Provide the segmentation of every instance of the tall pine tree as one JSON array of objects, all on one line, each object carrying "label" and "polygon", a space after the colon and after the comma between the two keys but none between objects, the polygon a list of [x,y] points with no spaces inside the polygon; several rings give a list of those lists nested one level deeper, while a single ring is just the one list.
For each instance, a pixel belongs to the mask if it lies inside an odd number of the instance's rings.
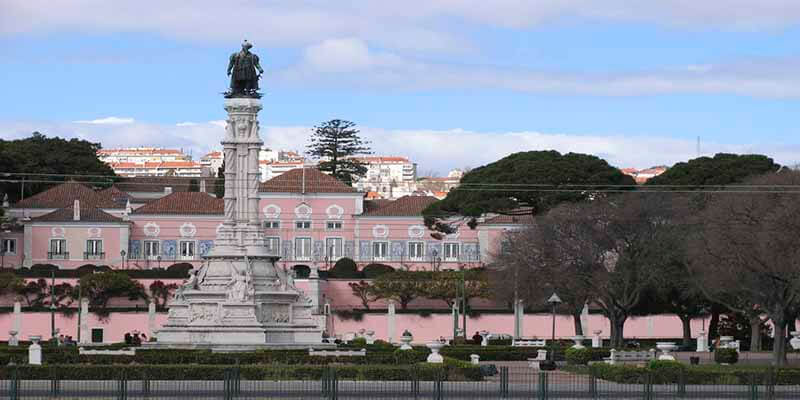
[{"label": "tall pine tree", "polygon": [[368,141],[363,141],[359,136],[359,130],[355,128],[355,123],[345,120],[333,119],[315,127],[308,146],[307,154],[320,161],[318,167],[322,172],[327,172],[346,184],[351,185],[355,177],[363,177],[367,171],[366,166],[357,160],[354,156],[371,154]]}]

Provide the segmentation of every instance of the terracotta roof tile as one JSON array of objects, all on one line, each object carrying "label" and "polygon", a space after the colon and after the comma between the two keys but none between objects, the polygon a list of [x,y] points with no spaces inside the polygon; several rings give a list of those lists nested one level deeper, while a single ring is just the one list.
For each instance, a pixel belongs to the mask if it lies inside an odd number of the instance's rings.
[{"label": "terracotta roof tile", "polygon": [[198,192],[175,192],[140,207],[133,211],[133,214],[172,214],[191,215],[195,214],[210,215],[220,215],[224,214],[224,200],[216,198],[206,193]]},{"label": "terracotta roof tile", "polygon": [[357,193],[356,189],[343,183],[337,179],[320,171],[315,168],[297,168],[288,171],[265,182],[261,183],[258,191],[262,192],[291,193]]},{"label": "terracotta roof tile", "polygon": [[532,214],[522,214],[518,215],[498,215],[485,220],[484,224],[496,224],[500,225],[517,224],[531,224],[534,220]]},{"label": "terracotta roof tile", "polygon": [[61,208],[57,210],[41,216],[32,218],[31,220],[36,222],[115,222],[120,223],[125,222],[121,219],[103,211],[99,208],[93,207],[81,207],[79,217],[79,221],[74,220],[74,207],[69,207],[67,208]]},{"label": "terracotta roof tile", "polygon": [[438,199],[428,196],[405,196],[372,210],[365,212],[362,216],[421,216],[424,209]]},{"label": "terracotta roof tile", "polygon": [[386,199],[374,199],[370,200],[364,200],[363,202],[364,212],[366,213],[374,211],[391,203],[392,203],[392,200]]},{"label": "terracotta roof tile", "polygon": [[121,207],[112,201],[112,196],[108,195],[104,195],[83,184],[72,182],[68,182],[51,187],[44,191],[20,201],[16,203],[14,207],[19,208],[60,208],[73,207],[75,200],[79,200],[82,207],[119,208],[124,208],[124,203]]},{"label": "terracotta roof tile", "polygon": [[165,187],[171,187],[173,192],[183,192],[188,191],[192,179],[196,180],[199,186],[201,180],[206,180],[206,191],[213,191],[216,178],[210,178],[166,177],[145,176],[141,177],[131,177],[122,179],[115,184],[119,189],[125,192],[147,192],[149,193],[164,192]]}]

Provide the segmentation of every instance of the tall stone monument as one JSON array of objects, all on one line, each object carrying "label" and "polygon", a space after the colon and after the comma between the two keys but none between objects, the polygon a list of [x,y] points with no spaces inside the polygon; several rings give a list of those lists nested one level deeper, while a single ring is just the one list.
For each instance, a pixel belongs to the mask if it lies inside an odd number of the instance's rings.
[{"label": "tall stone monument", "polygon": [[224,221],[218,229],[214,247],[206,254],[203,265],[177,290],[169,308],[168,320],[158,332],[155,346],[231,348],[313,345],[320,348],[322,329],[312,315],[312,300],[295,287],[292,276],[275,265],[279,257],[268,255],[258,213],[258,191],[259,179],[258,152],[263,143],[259,135],[258,113],[262,108],[257,81],[261,71],[257,56],[248,50],[253,46],[245,41],[242,51],[232,54],[228,69],[231,80],[231,90],[225,93],[224,109],[229,113],[223,141],[225,168]]}]

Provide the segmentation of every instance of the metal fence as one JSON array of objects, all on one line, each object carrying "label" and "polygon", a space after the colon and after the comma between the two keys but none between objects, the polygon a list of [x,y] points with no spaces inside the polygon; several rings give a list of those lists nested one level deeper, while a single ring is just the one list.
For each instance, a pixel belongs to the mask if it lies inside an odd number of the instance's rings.
[{"label": "metal fence", "polygon": [[172,380],[119,378],[115,380],[62,380],[55,377],[48,380],[36,380],[18,379],[11,370],[9,379],[0,381],[0,399],[194,399],[432,399],[436,400],[453,399],[637,399],[645,400],[664,399],[770,399],[800,399],[800,385],[776,384],[753,379],[751,384],[652,384],[648,378],[644,383],[630,384],[615,383],[586,375],[579,375],[562,372],[541,372],[526,368],[500,367],[497,375],[487,377],[481,381],[418,380],[410,376],[408,380],[390,381],[359,381],[338,377],[334,368],[326,369],[319,380],[243,380],[236,368],[226,369],[223,380]]}]

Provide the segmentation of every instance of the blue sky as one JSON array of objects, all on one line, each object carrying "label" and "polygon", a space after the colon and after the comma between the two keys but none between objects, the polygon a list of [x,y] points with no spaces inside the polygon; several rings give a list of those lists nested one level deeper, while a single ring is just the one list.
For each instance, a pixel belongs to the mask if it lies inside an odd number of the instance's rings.
[{"label": "blue sky", "polygon": [[800,162],[797,122],[800,105],[800,2],[783,0],[731,0],[632,2],[625,0],[518,0],[298,1],[77,1],[0,0],[0,131],[3,137],[22,137],[34,129],[53,135],[85,137],[107,146],[140,145],[182,147],[198,155],[216,147],[222,132],[219,120],[225,119],[220,93],[227,88],[226,60],[244,38],[252,40],[267,72],[261,84],[266,93],[261,118],[265,143],[278,148],[303,149],[310,126],[332,117],[357,122],[378,153],[412,156],[423,171],[446,172],[449,168],[480,165],[519,150],[552,149],[596,154],[621,167],[671,164],[696,156],[696,137],[701,137],[701,152],[762,152],[787,165]]}]

